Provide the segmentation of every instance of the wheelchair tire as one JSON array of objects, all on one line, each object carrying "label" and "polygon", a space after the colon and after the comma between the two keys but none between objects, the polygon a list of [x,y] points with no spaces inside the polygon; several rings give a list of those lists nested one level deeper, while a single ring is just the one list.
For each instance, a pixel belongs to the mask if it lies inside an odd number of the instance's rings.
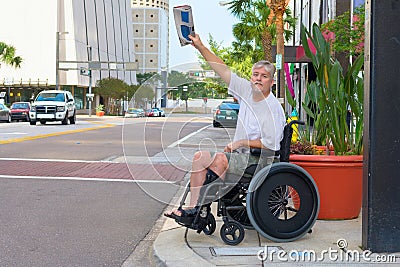
[{"label": "wheelchair tire", "polygon": [[226,244],[231,245],[236,245],[242,242],[243,239],[245,234],[243,226],[239,223],[235,221],[230,221],[226,223],[225,223],[221,226],[220,233],[221,238]]},{"label": "wheelchair tire", "polygon": [[211,213],[210,212],[207,218],[207,223],[206,228],[203,229],[204,234],[209,235],[211,235],[215,232],[216,228],[216,221],[214,215]]},{"label": "wheelchair tire", "polygon": [[262,236],[275,242],[288,242],[296,240],[300,238],[310,231],[318,216],[320,199],[316,185],[312,178],[305,170],[298,166],[290,163],[280,162],[282,163],[276,163],[271,166],[266,167],[256,174],[251,183],[246,197],[247,207],[247,213],[251,222],[254,227]]}]

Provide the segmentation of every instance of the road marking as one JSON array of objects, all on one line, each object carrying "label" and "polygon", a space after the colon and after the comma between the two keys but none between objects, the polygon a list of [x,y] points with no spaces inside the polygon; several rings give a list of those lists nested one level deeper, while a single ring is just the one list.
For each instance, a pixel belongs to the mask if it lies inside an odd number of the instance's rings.
[{"label": "road marking", "polygon": [[160,180],[143,180],[121,179],[112,179],[98,178],[76,177],[59,177],[37,176],[26,176],[4,175],[0,175],[0,179],[28,179],[49,180],[64,180],[83,181],[87,181],[108,182],[118,182],[135,183],[139,184],[140,183],[149,183],[170,184],[174,184],[178,182],[176,182]]},{"label": "road marking", "polygon": [[28,133],[18,132],[13,132],[9,133],[2,133],[2,135],[25,135]]},{"label": "road marking", "polygon": [[5,160],[14,161],[29,161],[48,162],[65,162],[84,163],[118,163],[116,162],[109,161],[105,161],[99,160],[101,161],[80,160],[76,160],[62,159],[41,159],[23,158],[0,158],[0,160],[7,161]]},{"label": "road marking", "polygon": [[45,134],[40,135],[32,136],[17,138],[13,138],[6,140],[0,140],[0,144],[8,144],[12,143],[19,142],[34,140],[43,138],[50,137],[58,136],[68,134],[82,132],[104,128],[114,127],[117,125],[113,124],[107,124],[103,125],[94,127],[80,129],[70,130],[60,132]]},{"label": "road marking", "polygon": [[186,140],[190,138],[196,134],[202,131],[211,126],[212,125],[208,125],[184,137],[169,145],[168,148],[172,148],[177,146]]}]

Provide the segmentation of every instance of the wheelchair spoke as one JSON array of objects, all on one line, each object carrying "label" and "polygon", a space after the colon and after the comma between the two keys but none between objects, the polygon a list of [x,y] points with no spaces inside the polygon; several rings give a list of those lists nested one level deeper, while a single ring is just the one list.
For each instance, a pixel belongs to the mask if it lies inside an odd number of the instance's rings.
[{"label": "wheelchair spoke", "polygon": [[271,193],[268,199],[268,206],[271,213],[277,218],[281,220],[287,220],[293,217],[297,214],[300,204],[300,200],[299,196],[297,192],[293,187],[286,185],[277,186]]},{"label": "wheelchair spoke", "polygon": [[288,210],[294,212],[298,212],[298,210],[292,207],[288,206],[287,209]]}]

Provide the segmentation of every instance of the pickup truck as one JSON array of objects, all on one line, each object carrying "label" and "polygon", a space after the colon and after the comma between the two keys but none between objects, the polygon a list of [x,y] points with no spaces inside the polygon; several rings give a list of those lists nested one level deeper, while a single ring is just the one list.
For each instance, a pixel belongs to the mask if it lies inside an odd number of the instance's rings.
[{"label": "pickup truck", "polygon": [[76,120],[76,110],[74,98],[69,91],[51,90],[47,90],[39,93],[32,104],[29,113],[30,121],[30,125],[36,125],[37,120],[42,124],[46,124],[46,122],[51,121],[61,121],[63,125],[67,125],[69,120],[70,124],[75,124]]}]

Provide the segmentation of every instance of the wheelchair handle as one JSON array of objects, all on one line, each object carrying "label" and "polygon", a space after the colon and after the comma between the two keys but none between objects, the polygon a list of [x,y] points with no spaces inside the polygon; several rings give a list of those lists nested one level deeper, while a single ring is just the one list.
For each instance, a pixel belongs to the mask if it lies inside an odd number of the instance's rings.
[{"label": "wheelchair handle", "polygon": [[293,124],[304,125],[305,125],[305,122],[303,121],[297,120],[293,120],[289,122],[288,125],[289,127],[293,125]]}]

